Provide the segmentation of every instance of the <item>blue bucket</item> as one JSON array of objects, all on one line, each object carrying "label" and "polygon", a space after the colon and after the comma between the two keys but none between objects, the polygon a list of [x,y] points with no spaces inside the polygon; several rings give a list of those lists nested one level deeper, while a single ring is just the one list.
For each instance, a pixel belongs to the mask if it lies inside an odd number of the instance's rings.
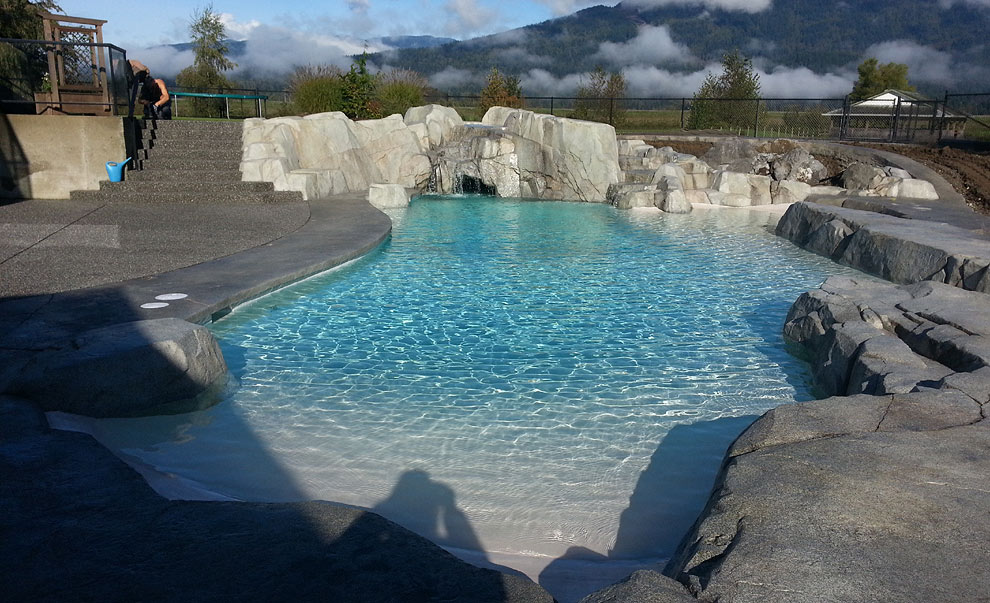
[{"label": "blue bucket", "polygon": [[123,179],[123,169],[127,162],[129,162],[131,158],[129,158],[124,161],[119,163],[115,162],[106,162],[106,171],[111,182],[121,182]]}]

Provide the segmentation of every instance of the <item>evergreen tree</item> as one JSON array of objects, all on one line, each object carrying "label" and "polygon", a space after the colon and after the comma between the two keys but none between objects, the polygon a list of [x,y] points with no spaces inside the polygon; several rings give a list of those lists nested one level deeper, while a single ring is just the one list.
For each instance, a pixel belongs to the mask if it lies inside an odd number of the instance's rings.
[{"label": "evergreen tree", "polygon": [[892,63],[880,64],[876,58],[871,57],[858,66],[858,78],[850,95],[851,100],[862,100],[877,95],[888,89],[893,89],[910,92],[916,91],[914,87],[909,84],[907,75],[908,69],[906,64]]},{"label": "evergreen tree", "polygon": [[755,122],[760,94],[759,75],[755,73],[751,59],[744,57],[737,50],[722,56],[722,73],[717,76],[710,72],[694,96],[688,125],[688,129],[699,129],[720,128],[739,129],[751,127]]},{"label": "evergreen tree", "polygon": [[[193,65],[182,70],[176,77],[176,82],[179,86],[201,92],[219,93],[226,89],[231,88],[231,84],[223,73],[237,66],[227,58],[228,48],[225,42],[225,30],[219,14],[213,11],[212,4],[194,13],[190,26],[195,56]],[[192,99],[193,110],[196,114],[214,117],[221,115],[224,104],[220,99]]]}]

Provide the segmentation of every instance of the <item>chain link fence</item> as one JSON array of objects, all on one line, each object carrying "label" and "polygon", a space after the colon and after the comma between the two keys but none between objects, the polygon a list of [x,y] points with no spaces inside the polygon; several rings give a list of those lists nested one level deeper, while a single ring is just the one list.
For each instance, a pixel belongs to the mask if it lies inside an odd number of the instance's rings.
[{"label": "chain link fence", "polygon": [[943,139],[953,139],[984,142],[990,142],[990,92],[984,93],[946,94],[944,100],[944,108],[947,113],[965,118],[964,120],[956,121],[955,127],[943,128]]}]

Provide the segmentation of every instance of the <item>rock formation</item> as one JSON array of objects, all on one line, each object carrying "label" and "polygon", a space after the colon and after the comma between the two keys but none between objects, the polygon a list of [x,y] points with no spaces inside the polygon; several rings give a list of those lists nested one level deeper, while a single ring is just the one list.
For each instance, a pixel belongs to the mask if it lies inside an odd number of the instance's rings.
[{"label": "rock formation", "polygon": [[[934,187],[927,181],[912,178],[906,170],[890,167],[880,168],[861,162],[853,162],[841,176],[843,187],[829,186],[829,173],[825,166],[804,148],[790,141],[778,141],[760,146],[746,139],[730,138],[718,142],[701,158],[676,152],[670,147],[656,148],[640,139],[624,139],[619,141],[620,166],[623,170],[623,180],[608,198],[620,208],[646,207],[644,183],[654,185],[653,190],[659,193],[657,206],[671,207],[660,188],[661,179],[666,179],[667,188],[681,188],[688,202],[736,207],[759,205],[796,203],[817,195],[830,196],[848,195],[868,197],[900,197],[918,199],[938,199]],[[677,202],[677,206],[683,211],[684,204]]]},{"label": "rock formation", "polygon": [[68,412],[94,417],[131,417],[190,412],[211,406],[219,401],[219,391],[226,382],[227,367],[216,341],[209,329],[175,318],[166,318],[125,323],[88,331],[59,347],[35,355],[10,386],[7,392],[35,401],[43,410]]}]

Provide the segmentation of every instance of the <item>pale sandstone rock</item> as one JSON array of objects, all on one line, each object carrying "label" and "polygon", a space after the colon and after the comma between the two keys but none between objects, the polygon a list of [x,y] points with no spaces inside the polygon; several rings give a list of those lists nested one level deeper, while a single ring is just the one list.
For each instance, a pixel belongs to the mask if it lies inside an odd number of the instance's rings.
[{"label": "pale sandstone rock", "polygon": [[459,114],[452,108],[439,105],[428,105],[417,107],[412,107],[407,110],[402,120],[415,134],[420,135],[420,128],[425,128],[427,134],[426,143],[422,145],[424,149],[438,147],[448,141],[453,133],[463,127],[464,123]]},{"label": "pale sandstone rock", "polygon": [[405,188],[400,185],[394,184],[373,184],[369,187],[367,199],[371,205],[379,209],[386,209],[407,207],[409,203],[410,198]]},{"label": "pale sandstone rock", "polygon": [[810,184],[793,180],[774,181],[771,185],[771,193],[772,203],[779,204],[794,203],[804,201],[811,192],[812,188]]},{"label": "pale sandstone rock", "polygon": [[545,179],[546,185],[539,198],[604,202],[609,185],[619,181],[618,152],[614,129],[610,125],[562,118],[522,110],[493,107],[486,113],[483,123],[493,125],[502,123],[505,132],[537,144],[539,157],[535,152],[526,157],[520,156],[519,169],[527,173],[539,173]]}]

